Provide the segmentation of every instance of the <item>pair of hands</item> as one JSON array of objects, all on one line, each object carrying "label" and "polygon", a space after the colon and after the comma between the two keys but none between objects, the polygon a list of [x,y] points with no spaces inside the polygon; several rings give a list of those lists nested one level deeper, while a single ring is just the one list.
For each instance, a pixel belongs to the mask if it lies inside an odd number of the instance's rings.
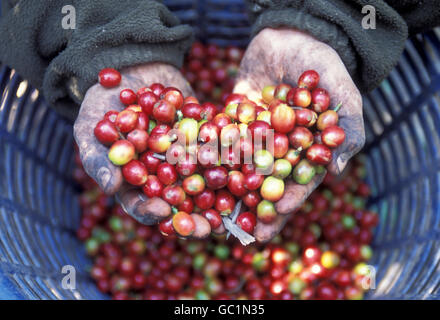
[{"label": "pair of hands", "polygon": [[[346,141],[333,152],[333,160],[327,169],[334,174],[340,174],[344,169],[349,159],[361,149],[365,141],[362,111],[362,98],[338,54],[329,46],[302,32],[289,29],[263,29],[250,43],[242,61],[234,92],[245,94],[251,99],[258,99],[264,86],[284,82],[294,84],[304,70],[314,69],[321,75],[320,86],[327,89],[331,96],[332,105],[342,102],[342,106],[338,113],[340,119],[339,124],[346,132]],[[122,80],[119,87],[107,89],[97,84],[91,87],[86,94],[74,127],[74,135],[80,151],[81,160],[87,173],[94,178],[104,192],[110,195],[114,194],[126,212],[140,222],[146,224],[155,224],[171,214],[171,208],[165,201],[159,198],[148,199],[139,188],[134,188],[123,182],[121,170],[109,161],[107,155],[108,150],[95,139],[93,132],[95,125],[109,110],[124,109],[119,100],[119,91],[123,88],[136,89],[155,82],[179,88],[185,96],[193,95],[192,89],[178,70],[172,66],[160,63],[151,63],[124,69],[122,73]],[[296,211],[312,192],[323,180],[325,173],[316,176],[308,185],[295,184],[292,180],[287,182],[284,197],[275,204],[279,215],[272,224],[257,223],[254,235],[258,242],[267,242],[281,231],[290,214]],[[209,235],[210,229],[201,227],[195,237],[203,238]],[[206,225],[206,221],[199,220],[195,224]],[[215,232],[219,233],[224,232],[224,228]]]}]

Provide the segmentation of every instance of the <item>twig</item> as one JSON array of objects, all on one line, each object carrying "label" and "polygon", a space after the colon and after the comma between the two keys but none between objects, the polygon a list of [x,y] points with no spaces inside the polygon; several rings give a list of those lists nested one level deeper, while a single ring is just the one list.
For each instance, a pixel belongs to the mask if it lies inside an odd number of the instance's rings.
[{"label": "twig", "polygon": [[232,236],[233,235],[240,240],[241,244],[245,246],[249,245],[251,243],[255,242],[255,238],[251,235],[242,230],[238,225],[234,224],[230,218],[228,217],[223,217],[223,221],[226,229],[231,232]]},{"label": "twig", "polygon": [[[241,209],[242,201],[240,200],[236,205],[234,208],[234,209],[230,216],[231,221],[235,224],[237,218]],[[230,236],[231,232],[230,234],[229,230],[226,236],[226,240],[228,240]]]},{"label": "twig", "polygon": [[251,243],[255,242],[255,238],[240,228],[235,222],[241,209],[241,205],[242,203],[240,200],[236,205],[233,211],[229,217],[222,217],[225,228],[228,230],[227,239],[228,239],[230,234],[234,235],[242,244],[242,245],[246,246],[250,244]]}]

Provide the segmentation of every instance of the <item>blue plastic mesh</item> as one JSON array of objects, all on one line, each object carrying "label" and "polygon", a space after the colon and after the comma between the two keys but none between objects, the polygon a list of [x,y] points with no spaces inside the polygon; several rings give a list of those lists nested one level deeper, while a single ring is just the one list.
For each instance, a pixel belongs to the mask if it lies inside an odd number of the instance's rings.
[{"label": "blue plastic mesh", "polygon": [[440,223],[440,49],[439,30],[427,33],[407,42],[406,48],[398,65],[377,90],[364,97],[364,102],[367,142],[364,150],[368,155],[367,169],[369,182],[373,189],[373,196],[369,206],[380,213],[380,223],[375,233],[374,245],[375,251],[373,262],[376,268],[378,284],[377,289],[369,293],[372,298],[421,298],[440,299]]},{"label": "blue plastic mesh", "polygon": [[[440,136],[440,34],[433,31],[410,40],[399,64],[377,90],[364,97],[367,142],[366,146],[368,179],[373,191],[370,207],[380,213],[380,223],[375,233],[373,264],[377,271],[377,288],[369,293],[369,297],[382,299],[401,298],[440,299]],[[77,201],[78,191],[69,174],[73,167],[73,148],[72,125],[61,118],[48,107],[40,95],[8,67],[2,66],[0,70],[0,226],[0,298],[35,299],[93,299],[106,298],[97,289],[86,273],[90,263],[80,242],[76,240],[74,232],[79,222],[80,211]],[[214,0],[202,1],[170,0],[165,2],[186,23],[195,24],[198,37],[222,45],[246,45],[250,30],[241,0]],[[73,265],[77,271],[77,289],[67,291],[61,287],[63,265]]]},{"label": "blue plastic mesh", "polygon": [[194,28],[196,37],[210,43],[214,43],[223,46],[245,46],[249,41],[249,35],[251,30],[243,0],[207,0],[203,1],[193,0],[165,0],[164,3],[181,19],[182,23],[191,24]]},{"label": "blue plastic mesh", "polygon": [[[102,297],[89,281],[84,267],[89,263],[83,251],[82,245],[76,240],[74,230],[79,221],[80,212],[76,197],[78,192],[69,174],[73,165],[73,148],[72,125],[59,117],[50,109],[36,90],[32,88],[12,70],[4,66],[0,69],[0,90],[2,94],[0,106],[0,275],[0,297],[12,297],[52,299],[59,298]],[[61,288],[61,268],[65,265],[73,265],[77,270],[78,287],[76,291],[69,291]]]}]

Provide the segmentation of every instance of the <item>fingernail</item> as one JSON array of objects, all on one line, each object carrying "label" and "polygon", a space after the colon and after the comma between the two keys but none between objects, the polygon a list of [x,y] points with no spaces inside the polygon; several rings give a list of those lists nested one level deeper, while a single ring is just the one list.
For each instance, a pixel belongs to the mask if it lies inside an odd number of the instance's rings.
[{"label": "fingernail", "polygon": [[123,201],[122,202],[118,195],[116,195],[116,199],[117,201],[120,205],[124,212],[130,215],[130,213],[127,208]]},{"label": "fingernail", "polygon": [[345,154],[341,154],[337,159],[336,162],[339,175],[340,174],[342,173],[345,168],[347,164],[348,160],[346,160],[346,156]]},{"label": "fingernail", "polygon": [[148,198],[145,194],[141,193],[138,195],[138,198],[143,202],[147,201],[148,199]]},{"label": "fingernail", "polygon": [[98,183],[99,183],[102,189],[106,190],[109,184],[111,177],[111,173],[109,169],[105,167],[101,167],[98,171],[97,176]]}]

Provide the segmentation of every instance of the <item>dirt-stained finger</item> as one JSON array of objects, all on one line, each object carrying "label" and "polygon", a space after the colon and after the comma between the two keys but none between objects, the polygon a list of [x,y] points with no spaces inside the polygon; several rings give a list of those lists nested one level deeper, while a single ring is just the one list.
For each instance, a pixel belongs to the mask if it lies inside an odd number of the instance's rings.
[{"label": "dirt-stained finger", "polygon": [[254,236],[259,243],[265,243],[269,241],[275,237],[283,228],[285,224],[290,217],[290,215],[278,215],[275,220],[275,221],[269,224],[262,223],[261,221],[258,221],[254,231]]},{"label": "dirt-stained finger", "polygon": [[122,184],[122,174],[120,168],[112,164],[108,157],[108,148],[100,143],[95,137],[94,134],[89,132],[89,128],[95,126],[88,123],[86,119],[80,118],[75,122],[74,129],[74,136],[79,149],[80,158],[84,168],[88,175],[92,177],[106,194],[111,195],[115,194]]},{"label": "dirt-stained finger", "polygon": [[314,189],[321,183],[324,178],[326,173],[323,173],[315,176],[309,184],[305,185],[301,185],[291,181],[287,182],[284,195],[282,199],[278,201],[275,205],[278,215],[273,223],[266,224],[258,221],[254,231],[254,235],[258,242],[264,243],[269,241],[279,233],[283,228],[286,222],[295,211],[299,209],[304,202]]},{"label": "dirt-stained finger", "polygon": [[216,235],[222,235],[226,233],[226,227],[225,229],[223,222],[220,226],[215,229],[212,230],[212,234],[213,233]]},{"label": "dirt-stained finger", "polygon": [[121,111],[125,106],[120,102],[119,97],[120,90],[124,88],[129,88],[135,91],[144,86],[150,85],[155,82],[161,82],[168,86],[174,86],[182,90],[185,95],[193,94],[192,89],[184,78],[176,68],[166,64],[158,63],[153,63],[127,68],[121,71],[122,77],[121,83],[117,87],[111,88],[104,88],[98,83],[89,88],[85,96],[78,115],[74,125],[74,136],[80,151],[80,156],[85,170],[99,185],[106,194],[112,195],[116,193],[121,186],[123,180],[120,168],[112,164],[108,158],[108,147],[102,145],[96,138],[94,134],[94,129],[97,123],[104,117],[105,113],[111,110]]},{"label": "dirt-stained finger", "polygon": [[175,87],[182,91],[184,96],[194,96],[194,93],[189,83],[183,76],[177,68],[171,65],[162,63],[147,63],[149,64],[135,66],[127,68],[123,71],[123,76],[125,75],[140,79],[142,80],[144,86],[148,86],[154,83],[160,83],[167,87],[170,86]]},{"label": "dirt-stained finger", "polygon": [[306,185],[302,185],[298,184],[291,180],[286,183],[285,192],[283,196],[275,205],[276,211],[281,215],[286,215],[294,211],[299,208],[316,187],[322,182],[325,176],[326,172],[318,174],[313,178],[311,182]]},{"label": "dirt-stained finger", "polygon": [[362,149],[365,143],[365,139],[364,122],[361,114],[355,114],[347,115],[340,118],[339,122],[339,126],[344,129],[346,137],[344,142],[337,148],[332,152],[333,158],[331,163],[329,164],[328,169],[332,174],[337,175],[341,174],[350,159]]},{"label": "dirt-stained finger", "polygon": [[202,216],[199,214],[194,214],[194,213],[190,215],[192,217],[195,224],[195,230],[192,235],[191,237],[197,239],[203,239],[209,236],[211,232],[211,227],[207,219]]},{"label": "dirt-stained finger", "polygon": [[156,224],[167,217],[171,215],[171,208],[167,202],[162,199],[157,197],[151,198],[146,197],[139,189],[124,184],[116,195],[116,199],[121,205],[125,212],[139,222],[146,225],[151,225]]},{"label": "dirt-stained finger", "polygon": [[119,99],[119,92],[122,87],[129,87],[134,81],[123,79],[121,85],[116,88],[108,89],[96,84],[89,89],[86,94],[74,125],[74,137],[79,149],[80,156],[85,170],[99,185],[105,193],[111,195],[115,194],[120,187],[123,181],[120,168],[112,164],[108,158],[108,148],[100,143],[96,138],[94,134],[94,129],[97,123],[104,117],[105,113],[111,110],[122,110],[123,106]]}]

